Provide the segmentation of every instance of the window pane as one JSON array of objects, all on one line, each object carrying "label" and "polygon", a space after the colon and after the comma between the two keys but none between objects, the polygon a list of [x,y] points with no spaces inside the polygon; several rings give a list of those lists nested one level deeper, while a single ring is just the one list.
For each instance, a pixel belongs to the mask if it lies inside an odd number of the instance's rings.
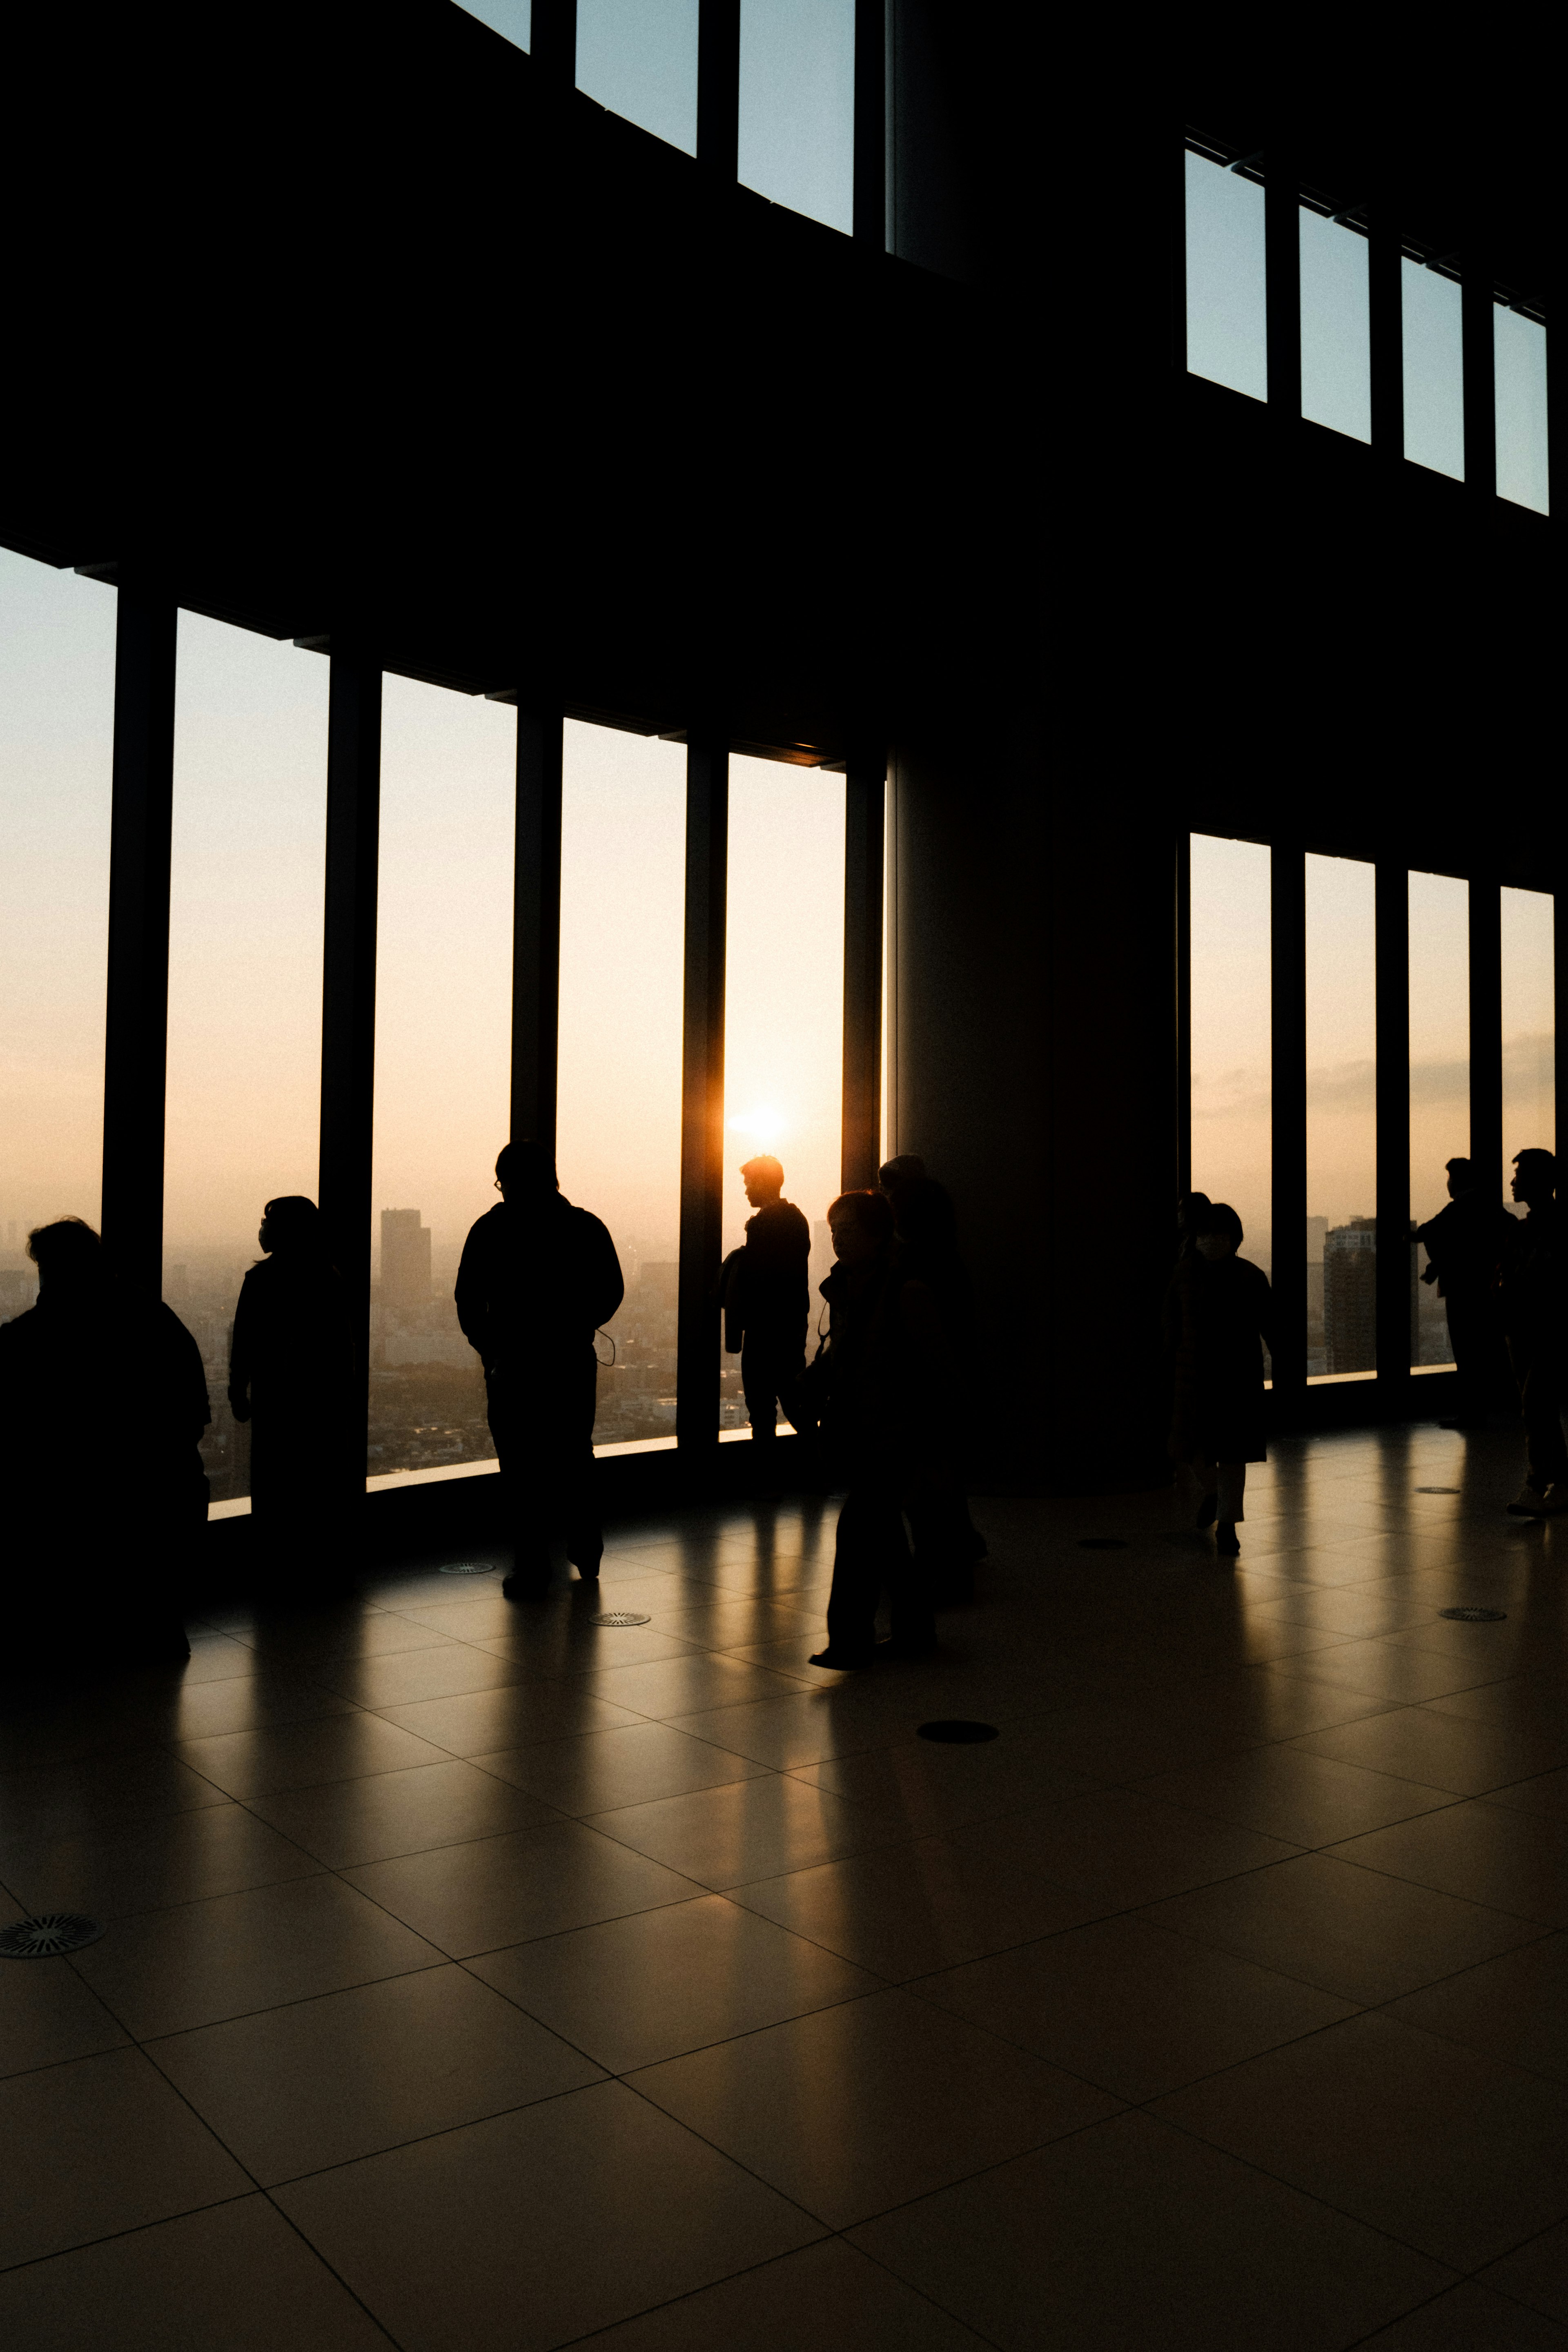
[{"label": "window pane", "polygon": [[172,851],[163,1261],[164,1296],[201,1346],[213,1415],[203,1448],[215,1504],[249,1494],[249,1426],[234,1423],[226,1400],[228,1346],[241,1277],[258,1255],[257,1231],[266,1200],[289,1193],[316,1197],[318,1179],[329,664],[323,658],[185,611],[178,620]]},{"label": "window pane", "polygon": [[1188,370],[1262,401],[1268,397],[1264,194],[1262,187],[1188,152],[1186,155],[1186,292]]},{"label": "window pane", "polygon": [[741,0],[738,176],[742,184],[771,199],[848,234],[853,223],[854,0]]},{"label": "window pane", "polygon": [[1363,236],[1303,208],[1300,214],[1301,328],[1302,415],[1347,436],[1370,443],[1370,352],[1368,299],[1368,245]]},{"label": "window pane", "polygon": [[1497,484],[1499,496],[1548,514],[1547,344],[1545,326],[1494,303],[1494,366],[1497,446]]},{"label": "window pane", "polygon": [[614,1237],[626,1282],[626,1302],[606,1328],[616,1342],[616,1361],[598,1373],[595,1448],[674,1444],[682,1060],[685,748],[569,720],[564,729],[561,940],[558,1168],[565,1195],[602,1218]]},{"label": "window pane", "polygon": [[[845,783],[843,776],[737,755],[731,760],[725,1033],[725,1148],[723,1250],[740,1247],[750,1213],[738,1166],[755,1153],[774,1153],[784,1168],[784,1195],[803,1212],[812,1227],[810,1330],[815,1334],[823,1306],[816,1288],[833,1261],[825,1212],[840,1189],[842,1131]],[[746,1426],[738,1356],[722,1358],[721,1429]]]},{"label": "window pane", "polygon": [[696,152],[699,0],[578,0],[576,21],[576,87],[605,107],[694,156]]},{"label": "window pane", "polygon": [[1305,861],[1308,1150],[1309,1380],[1372,1372],[1375,1367],[1376,1048],[1374,872],[1371,864],[1309,855]]},{"label": "window pane", "polygon": [[457,0],[464,11],[491,27],[524,51],[530,47],[531,35],[531,0]]},{"label": "window pane", "polygon": [[0,1018],[4,1022],[0,1129],[0,1322],[27,1309],[36,1297],[36,1273],[25,1254],[29,1228],[68,1213],[97,1225],[100,1214],[105,1018],[116,610],[115,590],[0,549],[0,816],[5,852],[0,862]]},{"label": "window pane", "polygon": [[1506,888],[1501,891],[1501,971],[1504,1198],[1514,1156],[1527,1147],[1557,1150],[1554,1055],[1554,898],[1549,893]]},{"label": "window pane", "polygon": [[1192,1183],[1194,1188],[1237,1209],[1246,1234],[1242,1255],[1271,1273],[1271,1081],[1270,852],[1258,844],[1194,835],[1190,853]]},{"label": "window pane", "polygon": [[[1410,1022],[1410,1208],[1413,1223],[1425,1223],[1438,1213],[1447,1199],[1446,1161],[1469,1153],[1468,885],[1452,877],[1413,872],[1408,877]],[[1435,1286],[1421,1282],[1427,1254],[1421,1247],[1413,1265],[1413,1364],[1449,1366],[1453,1360],[1445,1307]]]},{"label": "window pane", "polygon": [[388,675],[384,696],[377,978],[369,1472],[379,1476],[493,1458],[480,1365],[458,1328],[452,1294],[462,1244],[472,1221],[494,1204],[493,1167],[509,1126],[516,714],[510,708]]},{"label": "window pane", "polygon": [[1402,261],[1402,297],[1404,391],[1404,455],[1407,459],[1456,478],[1464,479],[1461,289],[1458,283],[1405,257]]}]

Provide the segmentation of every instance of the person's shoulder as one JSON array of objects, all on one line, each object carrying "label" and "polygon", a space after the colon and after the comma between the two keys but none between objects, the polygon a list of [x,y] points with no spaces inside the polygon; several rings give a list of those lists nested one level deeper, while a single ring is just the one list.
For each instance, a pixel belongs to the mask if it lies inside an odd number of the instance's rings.
[{"label": "person's shoulder", "polygon": [[1256,1287],[1260,1285],[1265,1288],[1268,1287],[1268,1277],[1255,1262],[1238,1257],[1235,1262],[1243,1272],[1246,1279],[1251,1286]]},{"label": "person's shoulder", "polygon": [[580,1237],[601,1236],[607,1242],[612,1241],[608,1227],[595,1213],[582,1206],[563,1201],[560,1207]]},{"label": "person's shoulder", "polygon": [[473,1222],[466,1238],[466,1243],[482,1243],[491,1240],[499,1240],[505,1229],[505,1202],[498,1202]]}]

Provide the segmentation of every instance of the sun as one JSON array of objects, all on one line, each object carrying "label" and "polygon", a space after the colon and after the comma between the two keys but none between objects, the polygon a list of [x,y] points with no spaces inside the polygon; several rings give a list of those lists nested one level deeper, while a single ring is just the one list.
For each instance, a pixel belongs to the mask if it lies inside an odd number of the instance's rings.
[{"label": "sun", "polygon": [[760,1106],[753,1109],[738,1113],[726,1121],[727,1129],[765,1149],[773,1149],[787,1130],[785,1121],[776,1109],[768,1106]]}]

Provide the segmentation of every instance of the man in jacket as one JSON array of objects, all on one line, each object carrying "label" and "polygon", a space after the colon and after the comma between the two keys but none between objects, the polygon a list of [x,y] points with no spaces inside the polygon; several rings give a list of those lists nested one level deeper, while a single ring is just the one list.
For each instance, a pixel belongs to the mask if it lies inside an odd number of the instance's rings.
[{"label": "man in jacket", "polygon": [[742,1385],[753,1442],[773,1442],[779,1404],[793,1425],[799,1429],[805,1417],[800,1391],[809,1309],[808,1267],[811,1229],[800,1210],[782,1198],[783,1167],[773,1155],[758,1155],[741,1167],[746,1196],[754,1212],[746,1223],[744,1245],[725,1263],[724,1292],[726,1350],[741,1350]]},{"label": "man in jacket", "polygon": [[1458,1406],[1452,1421],[1443,1425],[1461,1428],[1484,1425],[1489,1406],[1500,1399],[1505,1370],[1495,1287],[1498,1266],[1510,1241],[1513,1223],[1497,1200],[1488,1201],[1477,1184],[1470,1160],[1458,1156],[1447,1162],[1448,1204],[1417,1230],[1415,1239],[1428,1255],[1422,1281],[1435,1284],[1443,1298],[1458,1375]]},{"label": "man in jacket", "polygon": [[1568,1444],[1564,1441],[1562,1415],[1564,1395],[1564,1317],[1568,1303],[1553,1153],[1539,1147],[1517,1153],[1511,1188],[1514,1199],[1526,1204],[1528,1213],[1522,1221],[1513,1221],[1500,1282],[1503,1325],[1520,1398],[1527,1450],[1527,1480],[1519,1496],[1506,1507],[1516,1517],[1551,1516],[1568,1510]]},{"label": "man in jacket", "polygon": [[484,1364],[489,1412],[515,1544],[515,1568],[502,1586],[509,1599],[542,1599],[551,1584],[551,1534],[563,1529],[567,1554],[587,1581],[597,1578],[604,1543],[594,1491],[593,1433],[596,1386],[595,1329],[616,1311],[624,1296],[624,1280],[613,1241],[602,1221],[562,1198],[552,1158],[536,1144],[517,1141],[503,1148],[495,1167],[501,1202],[472,1225],[464,1247],[455,1290],[459,1324]]}]

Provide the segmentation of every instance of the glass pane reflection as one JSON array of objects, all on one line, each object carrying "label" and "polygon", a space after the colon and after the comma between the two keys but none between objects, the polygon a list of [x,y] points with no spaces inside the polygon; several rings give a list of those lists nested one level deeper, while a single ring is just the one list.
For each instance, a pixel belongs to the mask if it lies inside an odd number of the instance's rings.
[{"label": "glass pane reflection", "polygon": [[1374,868],[1367,863],[1308,854],[1305,866],[1307,1055],[1307,1244],[1309,1295],[1308,1365],[1309,1381],[1369,1373],[1375,1369],[1376,1048]]},{"label": "glass pane reflection", "polygon": [[699,0],[576,0],[576,87],[605,107],[691,155],[696,153]]},{"label": "glass pane reflection", "polygon": [[1256,843],[1194,835],[1190,845],[1192,1185],[1237,1209],[1245,1229],[1242,1255],[1271,1274],[1272,1099],[1270,851]]},{"label": "glass pane reflection", "polygon": [[1264,194],[1262,187],[1188,152],[1185,157],[1186,322],[1188,371],[1262,401],[1268,397]]},{"label": "glass pane reflection", "polygon": [[530,47],[531,26],[531,0],[457,0],[464,11],[500,34],[514,45],[525,51]]},{"label": "glass pane reflection", "polygon": [[1545,326],[1500,305],[1494,305],[1494,374],[1496,406],[1497,485],[1498,495],[1546,515],[1550,511],[1547,404],[1547,338]]},{"label": "glass pane reflection", "polygon": [[1302,416],[1352,437],[1370,443],[1370,340],[1368,301],[1368,244],[1363,236],[1304,208],[1300,211]]},{"label": "glass pane reflection", "polygon": [[854,56],[854,0],[741,0],[738,176],[742,184],[773,201],[848,234],[853,225]]},{"label": "glass pane reflection", "polygon": [[1407,459],[1461,481],[1464,478],[1464,415],[1461,330],[1462,298],[1459,284],[1405,257],[1402,261],[1402,336],[1404,375],[1404,455]]}]

